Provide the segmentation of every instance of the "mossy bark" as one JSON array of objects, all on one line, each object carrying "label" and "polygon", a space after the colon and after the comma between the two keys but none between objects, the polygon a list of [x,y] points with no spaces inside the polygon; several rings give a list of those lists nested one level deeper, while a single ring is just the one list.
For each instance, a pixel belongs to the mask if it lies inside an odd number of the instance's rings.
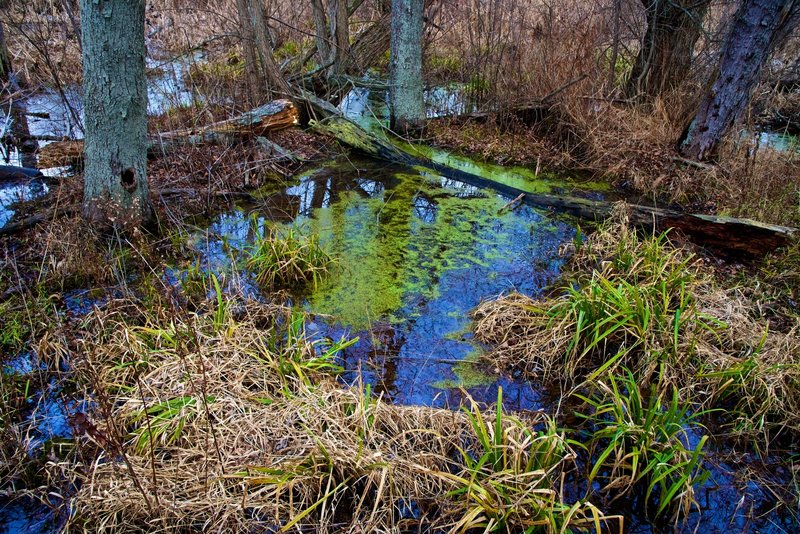
[{"label": "mossy bark", "polygon": [[391,123],[394,130],[404,135],[419,132],[424,125],[425,114],[423,96],[422,63],[423,16],[424,4],[423,0],[392,0],[391,37],[390,94]]},{"label": "mossy bark", "polygon": [[84,107],[86,127],[83,213],[85,218],[93,223],[118,227],[135,227],[148,223],[154,214],[149,199],[147,179],[147,97],[145,75],[144,17],[145,0],[80,0],[83,49]]}]

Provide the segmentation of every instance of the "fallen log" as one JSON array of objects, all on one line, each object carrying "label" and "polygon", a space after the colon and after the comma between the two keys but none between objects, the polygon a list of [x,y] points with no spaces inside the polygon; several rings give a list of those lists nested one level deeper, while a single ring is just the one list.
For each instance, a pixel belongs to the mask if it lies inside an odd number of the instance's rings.
[{"label": "fallen log", "polygon": [[[493,190],[510,198],[522,196],[524,202],[533,207],[550,209],[592,221],[604,220],[612,214],[614,203],[566,196],[539,194],[529,192],[433,161],[393,142],[391,137],[382,138],[367,132],[354,123],[339,115],[329,115],[326,119],[309,123],[316,131],[333,137],[345,145],[374,157],[395,163],[428,168],[443,176],[479,187]],[[723,251],[732,251],[749,255],[760,255],[790,243],[797,238],[798,232],[793,228],[762,223],[748,219],[684,213],[676,210],[640,205],[628,205],[632,224],[653,228],[660,231],[672,228],[679,230],[696,243]],[[315,102],[310,103],[318,114],[324,110]]]},{"label": "fallen log", "polygon": [[212,139],[220,135],[227,135],[239,137],[249,137],[262,136],[269,132],[297,125],[299,121],[299,112],[290,100],[276,100],[249,111],[237,117],[217,122],[197,128],[184,129],[160,134],[159,139],[169,139],[199,137],[211,134]]},{"label": "fallen log", "polygon": [[6,224],[0,228],[0,236],[5,236],[14,234],[33,227],[44,222],[55,219],[59,217],[71,215],[79,212],[79,206],[68,206],[54,209],[53,209],[24,218],[17,221]]},{"label": "fallen log", "polygon": [[40,170],[32,168],[4,165],[0,165],[0,181],[13,181],[22,179],[39,178],[44,177]]},{"label": "fallen log", "polygon": [[[234,118],[195,128],[182,129],[163,133],[153,137],[148,142],[148,156],[152,158],[165,155],[180,147],[208,144],[226,144],[238,139],[260,137],[270,132],[293,126],[299,124],[299,112],[290,100],[276,100]],[[80,166],[83,161],[83,152],[84,144],[82,140],[71,140],[48,144],[39,151],[39,167],[44,168],[71,166]]]}]

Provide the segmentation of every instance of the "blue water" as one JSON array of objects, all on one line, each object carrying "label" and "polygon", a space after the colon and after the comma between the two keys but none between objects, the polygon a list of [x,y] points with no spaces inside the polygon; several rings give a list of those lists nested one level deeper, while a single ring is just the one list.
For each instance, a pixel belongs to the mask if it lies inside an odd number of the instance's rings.
[{"label": "blue water", "polygon": [[458,406],[465,391],[478,400],[495,401],[498,387],[503,386],[508,407],[535,409],[539,404],[540,393],[527,382],[489,376],[477,359],[483,350],[471,337],[469,312],[483,300],[516,290],[534,296],[555,279],[563,262],[557,253],[560,244],[573,238],[574,227],[525,206],[512,212],[498,213],[507,200],[462,183],[424,173],[357,160],[320,169],[285,189],[286,200],[269,204],[283,206],[280,210],[263,210],[257,205],[228,212],[214,219],[206,232],[194,235],[193,244],[201,254],[202,268],[236,280],[239,288],[252,297],[258,293],[251,274],[242,269],[241,259],[269,221],[294,219],[294,224],[308,233],[316,233],[324,247],[340,260],[340,265],[317,289],[296,295],[296,301],[316,318],[308,324],[308,331],[325,338],[358,337],[360,342],[344,351],[342,362],[347,370],[342,379],[348,382],[366,381],[397,403],[437,406]]}]

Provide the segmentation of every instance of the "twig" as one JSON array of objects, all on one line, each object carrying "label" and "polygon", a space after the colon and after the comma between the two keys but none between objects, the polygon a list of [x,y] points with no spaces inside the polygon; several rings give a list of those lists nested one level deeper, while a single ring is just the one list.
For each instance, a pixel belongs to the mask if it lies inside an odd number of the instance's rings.
[{"label": "twig", "polygon": [[674,157],[670,158],[674,161],[705,170],[709,171],[714,169],[715,167],[712,165],[693,160],[688,159],[676,156],[672,156]]},{"label": "twig", "polygon": [[14,223],[7,224],[0,228],[0,236],[15,234],[44,222],[52,218],[78,213],[78,208],[75,206],[69,206],[60,208],[31,216]]},{"label": "twig", "polygon": [[526,194],[522,193],[515,198],[507,203],[498,211],[498,215],[505,213],[507,211],[512,211],[516,209],[522,202]]}]

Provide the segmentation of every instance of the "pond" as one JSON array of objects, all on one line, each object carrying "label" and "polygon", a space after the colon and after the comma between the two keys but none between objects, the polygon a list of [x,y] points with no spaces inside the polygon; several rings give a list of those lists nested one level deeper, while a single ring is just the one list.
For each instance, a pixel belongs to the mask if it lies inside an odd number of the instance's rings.
[{"label": "pond", "polygon": [[[395,402],[436,406],[458,406],[464,391],[489,403],[497,398],[497,386],[503,386],[509,408],[536,409],[540,393],[529,384],[486,375],[477,360],[483,349],[471,339],[469,312],[483,300],[514,290],[534,296],[555,279],[563,262],[558,253],[559,245],[571,239],[575,228],[569,223],[553,219],[526,206],[503,211],[508,199],[423,171],[382,165],[373,161],[350,159],[307,173],[280,193],[270,195],[265,209],[256,204],[218,216],[206,233],[196,234],[194,242],[203,255],[204,268],[214,272],[231,268],[268,224],[296,224],[303,232],[317,234],[322,245],[338,260],[338,267],[316,287],[296,295],[297,303],[314,316],[307,329],[327,338],[358,337],[360,342],[344,351],[345,381],[366,380]],[[244,273],[244,286],[253,291],[252,275]]]},{"label": "pond", "polygon": [[[562,392],[541,384],[502,376],[479,360],[485,349],[472,339],[470,312],[480,301],[512,290],[538,296],[559,274],[563,262],[558,247],[575,236],[575,223],[523,206],[511,211],[502,209],[509,199],[425,171],[386,165],[370,160],[352,159],[330,163],[304,174],[284,188],[264,193],[260,202],[244,204],[215,218],[205,231],[196,231],[191,241],[201,258],[201,267],[213,273],[228,273],[227,281],[255,299],[261,294],[252,274],[242,269],[248,248],[269,225],[292,225],[318,237],[321,243],[340,263],[319,285],[294,293],[294,304],[308,311],[307,333],[332,340],[356,336],[360,341],[343,351],[340,362],[346,370],[341,379],[347,384],[372,384],[372,390],[395,403],[457,408],[467,395],[486,404],[496,401],[498,386],[503,388],[505,408],[516,410],[542,410],[553,414]],[[770,513],[776,502],[768,487],[742,477],[749,470],[774,483],[783,485],[793,476],[785,467],[767,468],[752,454],[732,462],[728,446],[710,447],[706,464],[712,476],[696,490],[700,512],[694,511],[676,531],[723,532],[732,527],[734,531],[790,532],[796,520],[789,513]],[[636,502],[619,502],[612,512],[625,515],[627,532],[661,532],[665,524],[653,525]],[[579,489],[585,484],[578,480],[569,482]]]}]

